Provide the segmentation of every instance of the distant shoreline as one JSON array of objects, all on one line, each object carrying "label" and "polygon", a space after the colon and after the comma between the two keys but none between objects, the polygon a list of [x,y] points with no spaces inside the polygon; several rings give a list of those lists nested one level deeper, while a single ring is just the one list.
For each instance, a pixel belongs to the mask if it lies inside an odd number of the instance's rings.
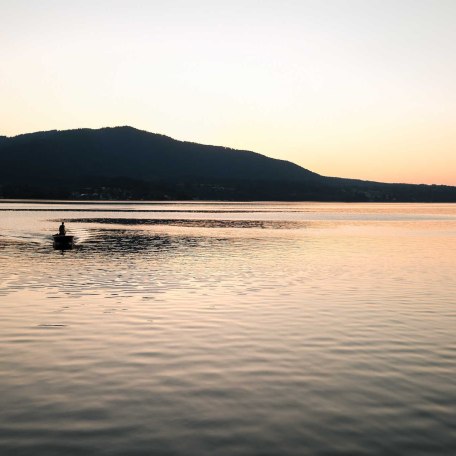
[{"label": "distant shoreline", "polygon": [[177,204],[229,204],[243,203],[248,204],[288,203],[293,204],[303,203],[316,204],[332,204],[336,203],[341,204],[455,204],[456,201],[356,201],[300,200],[209,200],[133,200],[112,200],[106,199],[102,200],[98,199],[58,199],[36,198],[0,198],[0,203],[16,203],[53,204],[65,203],[66,204],[120,204]]},{"label": "distant shoreline", "polygon": [[0,198],[8,199],[108,201],[206,201],[245,202],[261,201],[312,202],[456,202],[456,186],[374,182],[365,180],[324,176],[289,161],[276,159],[254,152],[182,141],[126,126],[110,128],[39,132],[1,139],[0,144]]}]

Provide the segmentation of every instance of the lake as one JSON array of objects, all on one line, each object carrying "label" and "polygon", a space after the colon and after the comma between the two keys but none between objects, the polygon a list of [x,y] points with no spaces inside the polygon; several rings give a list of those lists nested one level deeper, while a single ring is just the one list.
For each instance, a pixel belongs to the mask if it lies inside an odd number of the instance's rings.
[{"label": "lake", "polygon": [[[0,455],[448,455],[456,453],[456,204],[413,204],[130,202],[118,203],[2,201],[0,209]],[[62,219],[76,239],[74,250],[53,250],[52,237]]]}]

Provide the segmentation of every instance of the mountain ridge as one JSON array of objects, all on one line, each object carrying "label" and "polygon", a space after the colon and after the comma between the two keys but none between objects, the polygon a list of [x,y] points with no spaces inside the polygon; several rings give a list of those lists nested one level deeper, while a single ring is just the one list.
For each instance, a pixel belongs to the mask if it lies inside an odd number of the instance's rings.
[{"label": "mountain ridge", "polygon": [[256,152],[178,140],[162,134],[152,133],[129,126],[94,129],[85,128],[66,130],[53,130],[22,134],[10,137],[0,136],[0,197],[57,197],[68,198],[87,197],[113,199],[123,198],[156,199],[189,199],[256,200],[379,201],[456,201],[456,187],[435,185],[396,184],[323,176],[289,161],[272,158]]}]

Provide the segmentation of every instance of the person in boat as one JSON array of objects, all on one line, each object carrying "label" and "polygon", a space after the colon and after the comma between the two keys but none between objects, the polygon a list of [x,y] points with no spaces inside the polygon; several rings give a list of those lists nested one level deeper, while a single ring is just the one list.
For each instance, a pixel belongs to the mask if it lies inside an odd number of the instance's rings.
[{"label": "person in boat", "polygon": [[59,235],[65,236],[66,234],[66,230],[63,220],[61,224],[59,227]]}]

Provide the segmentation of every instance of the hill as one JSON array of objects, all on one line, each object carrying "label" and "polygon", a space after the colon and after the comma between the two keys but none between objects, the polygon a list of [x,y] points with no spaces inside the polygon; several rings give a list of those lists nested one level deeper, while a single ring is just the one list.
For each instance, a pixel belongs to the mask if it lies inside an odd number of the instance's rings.
[{"label": "hill", "polygon": [[310,200],[333,201],[456,201],[456,187],[398,184],[387,184],[349,179],[324,177],[287,161],[273,159],[257,153],[175,140],[169,137],[138,130],[131,127],[116,127],[96,130],[86,129],[38,132],[11,137],[0,137],[0,197],[53,198],[122,199],[207,199],[230,200]]}]

